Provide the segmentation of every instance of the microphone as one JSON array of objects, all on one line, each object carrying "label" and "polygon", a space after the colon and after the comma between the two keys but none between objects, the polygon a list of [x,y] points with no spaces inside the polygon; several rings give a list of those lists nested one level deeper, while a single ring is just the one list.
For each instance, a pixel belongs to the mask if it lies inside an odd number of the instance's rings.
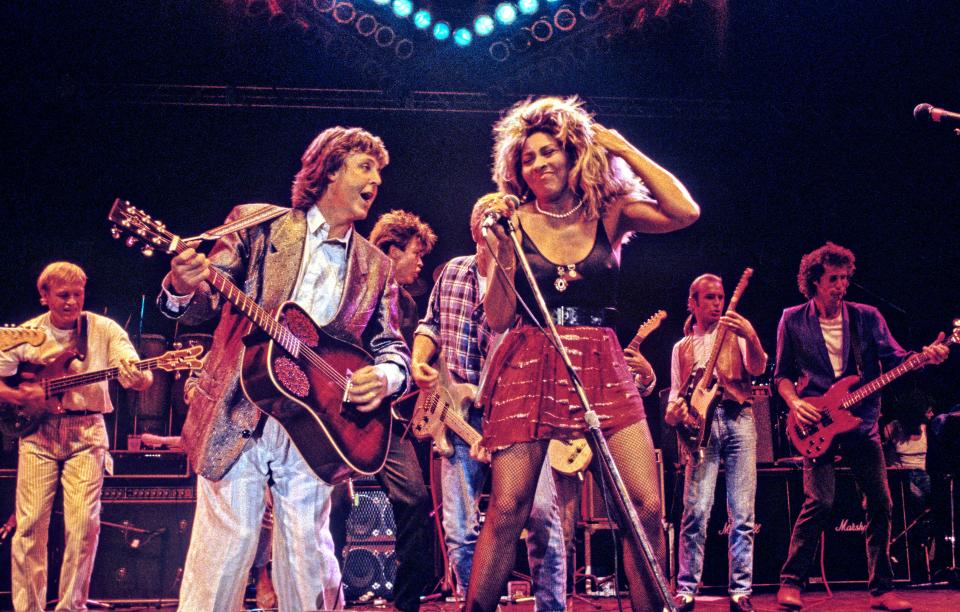
[{"label": "microphone", "polygon": [[934,123],[946,125],[950,127],[960,127],[960,113],[953,112],[940,108],[938,108],[926,103],[923,103],[916,106],[913,112],[915,120],[926,123]]},{"label": "microphone", "polygon": [[[504,217],[494,210],[491,210],[486,212],[480,226],[482,234],[485,236],[490,229]],[[500,198],[507,203],[511,211],[516,210],[521,205],[518,197],[509,193]]]}]

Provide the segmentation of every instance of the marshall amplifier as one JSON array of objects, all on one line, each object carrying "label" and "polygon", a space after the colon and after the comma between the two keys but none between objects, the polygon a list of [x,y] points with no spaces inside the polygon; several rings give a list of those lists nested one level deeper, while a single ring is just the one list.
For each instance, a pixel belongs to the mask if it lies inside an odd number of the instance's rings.
[{"label": "marshall amplifier", "polygon": [[[867,525],[863,498],[849,469],[840,467],[836,472],[834,508],[825,528],[822,541],[824,577],[829,583],[866,583],[868,579],[865,530]],[[888,482],[893,503],[891,534],[903,533],[906,523],[904,499],[909,483],[903,470],[888,469]],[[910,543],[910,531],[890,546],[890,557],[898,561],[893,563],[894,582],[910,582],[912,571],[908,551]],[[821,582],[811,576],[811,582]]]}]

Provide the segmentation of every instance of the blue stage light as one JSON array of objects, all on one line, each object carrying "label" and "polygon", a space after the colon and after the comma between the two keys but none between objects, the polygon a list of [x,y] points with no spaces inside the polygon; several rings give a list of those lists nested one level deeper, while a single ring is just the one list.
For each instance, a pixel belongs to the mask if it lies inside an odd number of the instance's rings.
[{"label": "blue stage light", "polygon": [[501,23],[505,25],[510,25],[517,19],[517,10],[510,2],[503,2],[496,7],[495,12],[496,19]]},{"label": "blue stage light", "polygon": [[422,30],[428,28],[432,22],[432,17],[429,11],[425,9],[422,9],[413,14],[413,22],[415,27]]},{"label": "blue stage light", "polygon": [[518,0],[517,7],[522,14],[529,15],[536,13],[539,8],[539,4],[538,0]]},{"label": "blue stage light", "polygon": [[449,38],[451,33],[450,25],[444,21],[438,21],[434,26],[432,32],[435,39],[440,41],[445,40]]},{"label": "blue stage light", "polygon": [[484,14],[477,17],[474,22],[474,30],[479,37],[488,36],[494,30],[495,24],[493,19],[488,15]]},{"label": "blue stage light", "polygon": [[472,41],[472,34],[470,30],[466,28],[461,27],[456,30],[453,35],[455,44],[461,47],[465,47],[469,45]]},{"label": "blue stage light", "polygon": [[392,5],[393,11],[395,15],[401,18],[406,18],[412,13],[413,7],[412,0],[393,0]]}]

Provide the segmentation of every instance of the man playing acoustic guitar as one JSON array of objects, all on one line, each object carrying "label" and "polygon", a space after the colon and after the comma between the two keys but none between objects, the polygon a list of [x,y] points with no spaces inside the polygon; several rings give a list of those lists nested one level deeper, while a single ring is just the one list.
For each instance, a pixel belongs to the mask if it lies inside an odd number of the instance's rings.
[{"label": "man playing acoustic guitar", "polygon": [[[207,257],[188,247],[173,258],[158,301],[164,313],[192,325],[219,315],[219,323],[182,431],[183,443],[197,475],[197,508],[179,601],[180,609],[195,612],[241,609],[248,571],[255,554],[268,484],[273,496],[275,521],[273,566],[275,587],[281,609],[331,609],[342,603],[339,570],[329,529],[331,485],[318,477],[302,455],[312,449],[299,449],[278,419],[263,416],[245,395],[247,378],[241,391],[241,357],[249,321],[236,308],[224,307],[239,286],[256,306],[246,310],[271,312],[290,299],[307,313],[290,324],[298,331],[312,335],[314,321],[328,336],[320,336],[321,344],[336,340],[365,349],[376,362],[348,372],[336,371],[327,376],[345,378],[342,411],[366,413],[389,410],[382,400],[406,387],[410,354],[398,331],[397,286],[391,259],[354,231],[354,222],[365,219],[377,194],[388,153],[379,138],[359,128],[332,127],[319,134],[302,155],[302,166],[293,183],[292,209],[249,205],[236,207],[227,219],[234,222],[259,209],[273,210],[276,218],[222,236]],[[298,363],[286,357],[288,384],[298,387]],[[222,276],[233,282],[229,297],[215,289],[210,280],[223,287]],[[313,351],[304,345],[300,353]]]},{"label": "man playing acoustic guitar", "polygon": [[[114,411],[106,378],[68,391],[59,398],[47,398],[43,385],[25,381],[15,388],[0,380],[0,401],[26,408],[26,414],[40,423],[36,430],[20,438],[16,495],[16,530],[12,543],[11,554],[13,606],[18,611],[46,609],[48,530],[58,483],[63,489],[65,543],[56,610],[85,610],[100,530],[101,493],[109,445],[103,414]],[[124,388],[142,391],[152,384],[153,373],[130,365],[139,358],[125,331],[111,319],[83,311],[87,277],[83,270],[73,263],[58,261],[47,266],[36,281],[42,303],[49,311],[23,324],[27,327],[43,329],[48,339],[38,347],[26,345],[0,354],[0,376],[11,376],[26,364],[49,364],[57,355],[66,356],[70,350],[81,354],[66,367],[73,375],[117,367],[117,379]],[[44,381],[60,361],[54,361],[40,375]]]},{"label": "man playing acoustic guitar", "polygon": [[[688,461],[685,470],[684,509],[681,522],[679,566],[675,604],[680,611],[692,610],[702,574],[705,542],[721,458],[725,465],[728,516],[730,523],[729,540],[730,576],[729,580],[730,610],[753,611],[750,599],[752,588],[756,477],[756,432],[750,400],[751,387],[750,376],[762,374],[766,366],[767,356],[751,323],[732,309],[723,315],[725,296],[721,278],[712,274],[702,274],[691,283],[688,296],[688,309],[691,313],[684,326],[685,337],[675,344],[672,351],[670,399],[664,421],[675,427],[688,418],[689,410],[683,395],[692,374],[707,363],[720,329],[724,326],[734,334],[725,334],[716,363],[716,374],[722,387],[722,396],[709,423],[709,438],[701,459]],[[704,377],[714,376],[714,372],[703,372]]]},{"label": "man playing acoustic guitar", "polygon": [[[829,242],[802,257],[798,278],[799,289],[809,302],[785,309],[778,327],[775,384],[790,410],[792,419],[802,426],[810,426],[820,421],[821,411],[809,401],[825,394],[837,379],[854,374],[864,383],[899,365],[910,355],[893,338],[882,315],[876,308],[843,300],[855,267],[855,255],[849,250]],[[866,536],[871,607],[888,610],[910,610],[910,603],[893,592],[893,578],[889,549],[892,506],[877,423],[880,412],[880,396],[874,393],[852,407],[851,412],[862,420],[857,428],[836,438],[837,444],[818,461],[805,456],[803,469],[804,503],[793,529],[787,560],[781,571],[778,604],[791,608],[801,608],[800,590],[810,571],[825,522],[830,515],[835,493],[834,455],[841,454],[849,465],[856,482],[866,499]],[[941,334],[935,342],[923,349],[929,363],[940,364],[950,354]]]}]

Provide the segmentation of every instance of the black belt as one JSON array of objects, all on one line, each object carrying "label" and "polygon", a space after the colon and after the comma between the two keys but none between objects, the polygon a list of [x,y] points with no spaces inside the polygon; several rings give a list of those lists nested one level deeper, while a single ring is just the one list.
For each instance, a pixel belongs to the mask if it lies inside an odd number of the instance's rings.
[{"label": "black belt", "polygon": [[617,311],[613,308],[593,308],[570,306],[557,306],[550,309],[550,314],[556,325],[569,326],[614,327],[617,315]]},{"label": "black belt", "polygon": [[56,413],[60,416],[78,417],[85,416],[98,415],[103,413],[99,411],[89,410],[77,410],[65,409],[60,413]]}]

